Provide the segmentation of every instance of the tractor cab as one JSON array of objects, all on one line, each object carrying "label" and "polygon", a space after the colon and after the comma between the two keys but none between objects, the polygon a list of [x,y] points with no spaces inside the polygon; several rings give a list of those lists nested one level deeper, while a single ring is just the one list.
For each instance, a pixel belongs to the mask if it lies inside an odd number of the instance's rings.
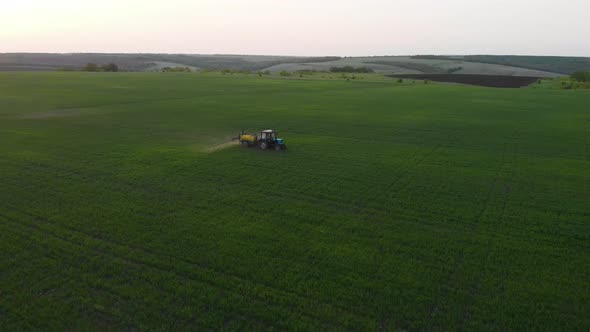
[{"label": "tractor cab", "polygon": [[272,141],[276,140],[276,132],[270,129],[269,130],[265,130],[261,132],[260,137],[261,140],[267,140]]}]

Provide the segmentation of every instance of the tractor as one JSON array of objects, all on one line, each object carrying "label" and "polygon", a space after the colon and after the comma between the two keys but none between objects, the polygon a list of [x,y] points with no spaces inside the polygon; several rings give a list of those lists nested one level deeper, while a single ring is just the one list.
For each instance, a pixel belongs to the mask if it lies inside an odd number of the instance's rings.
[{"label": "tractor", "polygon": [[236,137],[233,138],[239,141],[240,145],[244,147],[258,146],[261,150],[274,149],[275,151],[286,150],[286,146],[282,138],[278,138],[276,133],[273,129],[268,129],[260,132],[259,136],[254,134],[248,134],[243,131]]}]

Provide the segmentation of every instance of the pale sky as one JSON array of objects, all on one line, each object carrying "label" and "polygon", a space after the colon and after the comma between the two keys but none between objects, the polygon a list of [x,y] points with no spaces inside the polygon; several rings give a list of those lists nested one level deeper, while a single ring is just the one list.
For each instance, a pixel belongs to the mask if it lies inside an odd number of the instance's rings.
[{"label": "pale sky", "polygon": [[0,0],[0,52],[123,52],[127,53],[144,52],[171,53],[303,55],[329,55],[350,56],[373,55],[451,54],[516,54],[590,56],[590,0],[364,0],[360,1],[338,0],[105,0],[96,1],[76,0]]}]

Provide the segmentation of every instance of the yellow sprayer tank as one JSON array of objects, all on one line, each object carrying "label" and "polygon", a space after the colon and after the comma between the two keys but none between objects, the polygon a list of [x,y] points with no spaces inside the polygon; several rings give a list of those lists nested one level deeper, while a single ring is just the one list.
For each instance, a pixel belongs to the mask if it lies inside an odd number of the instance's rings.
[{"label": "yellow sprayer tank", "polygon": [[248,134],[241,134],[239,137],[239,141],[242,142],[247,142],[252,144],[256,143],[257,139],[257,137],[256,135]]}]

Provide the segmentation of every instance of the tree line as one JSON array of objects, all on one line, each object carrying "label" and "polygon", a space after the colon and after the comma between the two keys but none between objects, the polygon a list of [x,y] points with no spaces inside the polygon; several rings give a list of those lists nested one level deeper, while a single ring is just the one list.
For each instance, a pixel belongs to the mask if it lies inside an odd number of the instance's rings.
[{"label": "tree line", "polygon": [[82,69],[82,71],[93,72],[118,72],[119,68],[117,64],[113,63],[106,64],[102,66],[94,63],[87,63]]},{"label": "tree line", "polygon": [[332,67],[330,68],[330,72],[339,73],[371,73],[375,72],[372,69],[365,67],[341,66],[343,67]]},{"label": "tree line", "polygon": [[575,72],[570,76],[571,78],[572,79],[579,82],[590,82],[590,71],[579,71]]}]

